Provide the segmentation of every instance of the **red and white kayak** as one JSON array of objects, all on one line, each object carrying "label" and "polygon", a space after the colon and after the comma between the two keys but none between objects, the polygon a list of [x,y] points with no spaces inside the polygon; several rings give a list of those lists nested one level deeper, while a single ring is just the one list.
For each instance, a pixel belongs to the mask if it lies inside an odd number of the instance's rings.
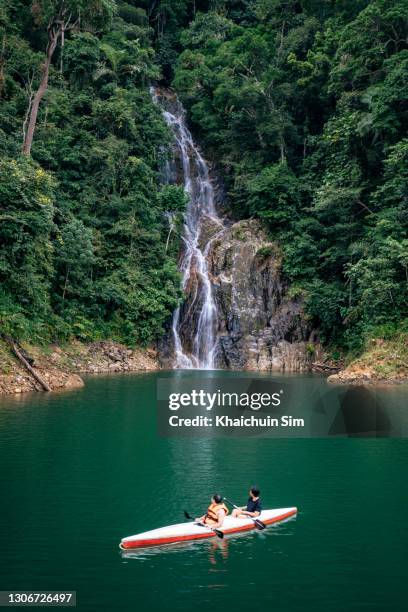
[{"label": "red and white kayak", "polygon": [[[155,546],[201,539],[215,537],[216,533],[209,528],[194,524],[193,522],[185,522],[152,530],[131,536],[123,538],[119,545],[122,550]],[[250,519],[233,518],[232,516],[227,516],[224,520],[222,527],[219,530],[226,534],[236,533],[253,529],[256,527],[254,521]],[[297,511],[296,507],[284,508],[265,510],[257,518],[267,525],[275,523],[296,515]]]}]

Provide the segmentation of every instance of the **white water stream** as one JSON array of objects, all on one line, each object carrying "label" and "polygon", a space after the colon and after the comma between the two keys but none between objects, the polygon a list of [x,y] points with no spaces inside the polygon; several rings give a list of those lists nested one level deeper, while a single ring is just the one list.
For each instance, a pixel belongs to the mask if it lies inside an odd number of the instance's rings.
[{"label": "white water stream", "polygon": [[[199,151],[186,124],[185,112],[177,97],[169,98],[156,89],[152,89],[153,99],[161,108],[164,119],[174,135],[175,158],[180,159],[184,189],[190,199],[184,216],[183,238],[183,249],[179,266],[182,276],[182,286],[185,294],[189,299],[189,308],[186,316],[182,307],[178,307],[173,314],[172,331],[174,342],[174,367],[186,369],[214,369],[217,346],[217,309],[213,295],[211,277],[208,260],[208,256],[211,244],[224,228],[222,221],[217,214],[214,204],[214,191],[209,175],[208,166]],[[175,164],[166,163],[164,180],[168,183],[177,182]],[[187,323],[191,329],[189,333],[188,350],[184,345],[181,330],[183,323],[183,316],[189,317]],[[198,313],[194,316],[188,316],[188,312],[193,314],[198,308]],[[207,241],[204,234],[209,234]]]}]

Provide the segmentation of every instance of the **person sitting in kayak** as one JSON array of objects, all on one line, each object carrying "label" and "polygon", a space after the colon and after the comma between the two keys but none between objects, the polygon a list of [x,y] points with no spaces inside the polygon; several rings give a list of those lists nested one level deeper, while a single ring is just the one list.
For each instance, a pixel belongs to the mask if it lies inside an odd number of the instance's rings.
[{"label": "person sitting in kayak", "polygon": [[196,519],[196,523],[202,523],[210,527],[217,528],[221,527],[225,518],[228,513],[228,509],[222,500],[222,496],[218,494],[214,494],[212,498],[209,506],[206,513],[202,516]]},{"label": "person sitting in kayak", "polygon": [[262,511],[260,496],[260,489],[256,486],[252,486],[249,492],[250,497],[249,498],[246,506],[241,507],[233,509],[232,516],[235,518],[246,518],[250,517],[255,518],[259,516]]}]

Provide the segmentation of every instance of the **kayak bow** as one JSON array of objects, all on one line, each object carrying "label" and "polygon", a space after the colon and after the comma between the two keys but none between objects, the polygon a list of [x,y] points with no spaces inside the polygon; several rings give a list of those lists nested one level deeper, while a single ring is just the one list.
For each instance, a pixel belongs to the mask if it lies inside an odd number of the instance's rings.
[{"label": "kayak bow", "polygon": [[[207,527],[198,525],[193,522],[185,522],[148,531],[138,534],[123,538],[118,546],[123,550],[127,550],[136,548],[156,546],[201,539],[215,537],[216,533]],[[253,519],[243,519],[227,516],[224,520],[222,527],[219,530],[226,534],[236,533],[253,529],[256,527]],[[291,507],[289,508],[284,508],[265,510],[258,517],[264,524],[269,525],[284,520],[297,514],[297,507]]]}]

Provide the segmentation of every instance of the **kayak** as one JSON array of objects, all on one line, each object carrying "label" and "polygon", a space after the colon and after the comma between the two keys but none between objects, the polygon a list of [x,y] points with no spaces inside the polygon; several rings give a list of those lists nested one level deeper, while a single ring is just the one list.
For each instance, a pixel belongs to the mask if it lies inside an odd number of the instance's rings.
[{"label": "kayak", "polygon": [[[210,528],[204,526],[198,525],[193,522],[185,522],[156,529],[123,538],[118,546],[123,550],[176,543],[215,537],[216,533]],[[224,520],[222,527],[218,530],[226,534],[242,532],[256,528],[255,522],[251,519],[234,518],[228,515]],[[296,515],[297,511],[296,507],[263,510],[257,518],[267,525],[275,523]]]}]

